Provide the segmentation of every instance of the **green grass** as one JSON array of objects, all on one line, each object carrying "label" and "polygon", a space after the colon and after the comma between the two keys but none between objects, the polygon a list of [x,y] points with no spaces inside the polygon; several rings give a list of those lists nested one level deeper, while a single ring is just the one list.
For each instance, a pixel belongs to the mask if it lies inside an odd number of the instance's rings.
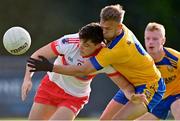
[{"label": "green grass", "polygon": [[[0,121],[27,121],[27,118],[0,118]],[[100,121],[96,118],[76,118],[75,121]],[[167,119],[169,120],[165,120],[168,121],[175,121],[173,120]]]},{"label": "green grass", "polygon": [[[20,118],[0,118],[0,121],[15,121],[13,120],[20,121],[27,121],[27,118],[23,118],[19,117]],[[98,119],[96,118],[76,118],[75,121],[98,121]]]}]

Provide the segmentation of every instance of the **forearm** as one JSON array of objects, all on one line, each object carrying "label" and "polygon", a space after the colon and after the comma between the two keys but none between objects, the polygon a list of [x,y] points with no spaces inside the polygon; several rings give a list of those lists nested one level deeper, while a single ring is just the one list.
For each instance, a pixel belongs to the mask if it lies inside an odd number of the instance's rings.
[{"label": "forearm", "polygon": [[63,66],[59,65],[55,65],[54,64],[53,69],[52,71],[58,73],[66,75],[75,76],[83,76],[88,75],[88,73],[83,66],[79,66],[73,65],[75,66],[71,65],[70,66],[68,65]]},{"label": "forearm", "polygon": [[135,93],[135,91],[134,86],[133,86],[130,84],[126,86],[127,87],[121,90],[125,93],[125,95],[128,99],[132,99],[131,98]]},{"label": "forearm", "polygon": [[31,68],[26,65],[26,68],[24,78],[25,81],[31,80],[32,76],[33,76],[34,72],[30,72],[30,70]]},{"label": "forearm", "polygon": [[28,66],[31,67],[32,67],[30,71],[32,72],[41,71],[48,71],[57,73],[66,75],[75,76],[85,76],[91,73],[96,71],[96,70],[92,64],[88,61],[85,61],[81,66],[73,65],[56,65],[49,62],[48,57],[50,56],[45,56],[43,55],[39,57],[39,59],[34,58],[39,54],[35,53],[32,57],[28,59]]},{"label": "forearm", "polygon": [[65,66],[55,65],[53,66],[53,70],[51,71],[58,73],[66,75],[75,76],[85,76],[96,71],[96,70],[93,66],[89,61],[85,61],[83,65],[79,66],[75,65],[63,65]]},{"label": "forearm", "polygon": [[131,96],[135,94],[135,90],[133,85],[124,77],[121,75],[116,75],[118,76],[111,77],[111,78],[116,85],[124,92],[126,97],[129,99],[131,98]]},{"label": "forearm", "polygon": [[136,94],[135,93],[135,89],[133,85],[127,80],[125,81],[124,79],[122,83],[121,90],[123,91],[125,95],[128,99],[131,99],[132,95]]}]

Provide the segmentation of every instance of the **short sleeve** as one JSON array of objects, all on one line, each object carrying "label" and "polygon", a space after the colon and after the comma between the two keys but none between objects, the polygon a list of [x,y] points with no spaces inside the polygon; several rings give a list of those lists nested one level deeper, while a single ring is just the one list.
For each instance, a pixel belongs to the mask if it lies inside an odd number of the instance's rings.
[{"label": "short sleeve", "polygon": [[52,42],[51,43],[51,47],[53,51],[56,55],[64,55],[70,53],[71,50],[76,46],[77,46],[77,44],[73,44],[69,42],[69,38],[66,38],[65,36],[63,37],[58,39]]},{"label": "short sleeve", "polygon": [[114,57],[113,51],[112,51],[107,48],[105,48],[101,49],[101,51],[95,56],[90,58],[90,61],[94,67],[98,70],[102,69],[102,68],[112,64],[114,63],[113,55]]}]

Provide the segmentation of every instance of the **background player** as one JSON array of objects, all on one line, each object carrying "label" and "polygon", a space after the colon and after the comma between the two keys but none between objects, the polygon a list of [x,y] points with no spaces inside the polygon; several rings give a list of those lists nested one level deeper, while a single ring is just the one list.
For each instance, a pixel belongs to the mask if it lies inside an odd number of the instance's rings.
[{"label": "background player", "polygon": [[[180,53],[175,50],[170,48],[164,47],[162,46],[164,45],[166,40],[165,35],[165,29],[163,25],[156,23],[149,23],[146,28],[145,31],[145,42],[146,48],[148,52],[153,58],[156,63],[157,68],[159,69],[166,83],[166,90],[164,98],[153,110],[152,113],[147,113],[143,116],[138,119],[145,120],[151,120],[166,119],[170,110],[171,110],[173,115],[176,120],[180,119],[179,117],[180,111],[179,105],[180,107],[179,100],[180,96],[179,79],[180,81],[179,72],[179,59]],[[112,116],[121,108],[122,108],[123,104],[119,103],[118,100],[118,93],[124,93],[120,90],[114,97],[111,101],[106,108],[106,109],[101,117],[102,120],[107,119],[111,119]]]},{"label": "background player", "polygon": [[148,52],[153,58],[155,62],[158,69],[160,70],[161,74],[165,81],[166,85],[166,91],[164,97],[164,99],[153,109],[152,113],[148,113],[146,114],[142,117],[139,119],[147,120],[151,120],[166,119],[170,110],[171,110],[173,117],[174,115],[175,120],[180,120],[180,72],[180,53],[172,48],[164,47],[166,40],[165,34],[165,30],[164,26],[158,23],[153,22],[148,24],[145,30],[144,37],[145,41],[145,45]]},{"label": "background player", "polygon": [[122,73],[129,81],[131,83],[135,86],[135,90],[138,95],[146,95],[148,102],[144,103],[136,103],[129,101],[125,104],[123,108],[117,113],[113,119],[134,119],[142,115],[148,111],[151,111],[161,100],[165,90],[165,86],[164,82],[160,77],[160,73],[156,67],[152,58],[147,53],[134,35],[126,26],[122,24],[123,17],[124,11],[120,5],[111,5],[106,7],[102,9],[100,17],[100,23],[103,30],[104,37],[107,41],[107,47],[101,49],[99,53],[94,57],[92,57],[81,66],[60,66],[54,65],[53,68],[41,68],[40,63],[44,67],[52,64],[43,59],[42,61],[36,60],[31,61],[31,67],[36,68],[30,71],[52,71],[63,74],[72,75],[86,75],[97,70],[99,70],[106,66],[111,65],[118,71]]},{"label": "background player", "polygon": [[[46,76],[43,78],[41,83],[36,93],[33,105],[29,115],[29,120],[49,120],[47,119],[55,120],[73,120],[79,112],[88,101],[91,89],[90,88],[91,79],[96,75],[94,74],[82,77],[78,76],[75,77],[63,75],[51,72],[48,72]],[[91,23],[82,28],[79,33],[67,35],[41,48],[34,53],[33,53],[31,57],[36,58],[41,57],[39,58],[44,59],[43,56],[50,58],[57,57],[54,64],[61,65],[82,65],[87,58],[97,54],[102,47],[102,42],[104,41],[102,29],[99,25],[95,23]],[[131,97],[132,94],[134,94],[134,90],[133,86],[128,83],[121,75],[121,78],[119,74],[110,66],[103,69],[100,73],[105,72],[113,79],[115,83],[125,91],[128,97]],[[25,99],[32,86],[31,75],[29,71],[30,67],[27,67],[22,88],[22,100],[26,100]],[[48,68],[52,68],[51,64]],[[80,35],[80,40],[78,39]]]}]

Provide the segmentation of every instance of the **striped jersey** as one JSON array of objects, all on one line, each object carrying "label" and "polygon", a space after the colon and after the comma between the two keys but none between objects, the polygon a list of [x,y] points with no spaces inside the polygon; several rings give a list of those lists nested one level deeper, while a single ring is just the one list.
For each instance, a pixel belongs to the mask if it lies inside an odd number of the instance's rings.
[{"label": "striped jersey", "polygon": [[165,98],[170,95],[173,95],[180,94],[180,59],[179,61],[180,57],[180,52],[177,51],[173,49],[165,47],[164,49],[165,55],[159,62],[156,62],[156,65],[159,70],[160,70],[162,77],[163,77],[166,84],[166,91],[164,97]]}]

